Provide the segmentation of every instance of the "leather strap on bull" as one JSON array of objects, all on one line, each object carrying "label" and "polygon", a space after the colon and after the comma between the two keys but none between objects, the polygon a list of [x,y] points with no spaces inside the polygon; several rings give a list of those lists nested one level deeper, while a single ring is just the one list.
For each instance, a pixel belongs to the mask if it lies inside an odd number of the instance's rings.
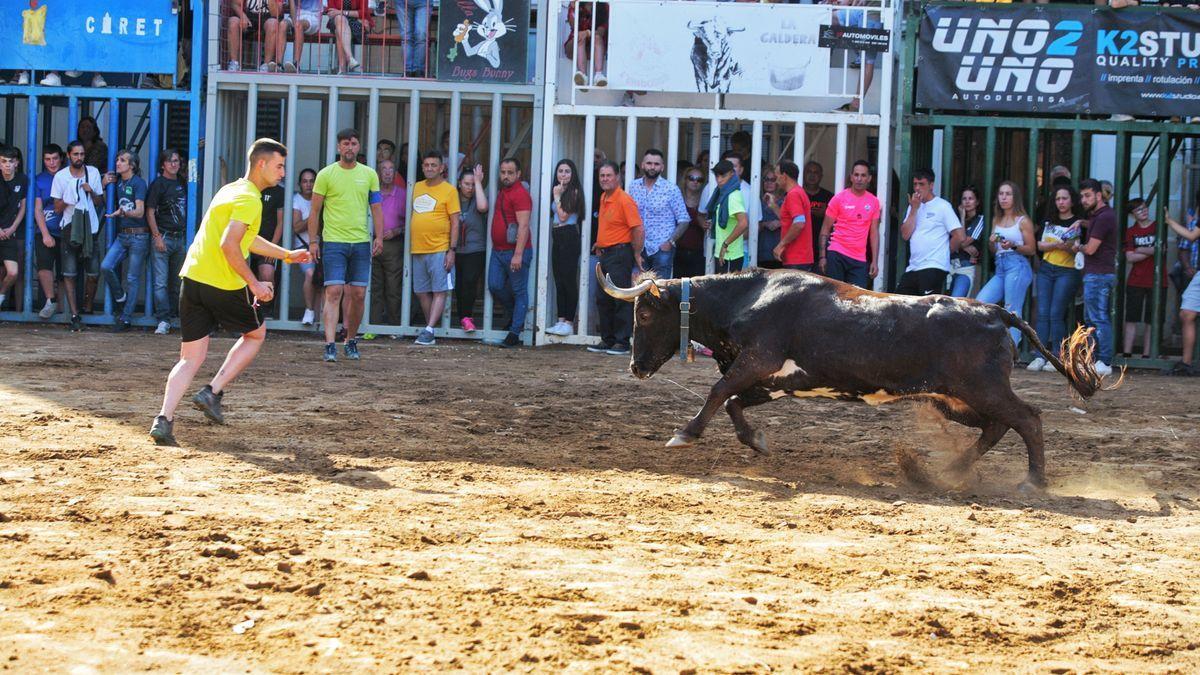
[{"label": "leather strap on bull", "polygon": [[682,278],[681,283],[680,322],[680,352],[679,357],[682,362],[690,363],[694,361],[694,351],[689,336],[691,303],[690,298],[690,278]]}]

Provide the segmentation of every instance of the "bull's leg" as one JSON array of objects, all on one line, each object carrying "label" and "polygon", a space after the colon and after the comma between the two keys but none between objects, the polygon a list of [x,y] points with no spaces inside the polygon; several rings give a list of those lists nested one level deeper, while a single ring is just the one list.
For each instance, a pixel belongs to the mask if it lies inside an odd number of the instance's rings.
[{"label": "bull's leg", "polygon": [[[1040,489],[1046,486],[1043,433],[1039,410],[1021,400],[1005,385],[1000,390],[994,389],[988,391],[986,399],[978,402],[968,401],[972,408],[995,423],[1014,430],[1019,434],[1027,446],[1028,460],[1028,471],[1026,479],[1021,485],[1022,490],[1033,488]],[[989,429],[985,428],[981,443],[989,437]],[[996,441],[1004,434],[997,430]]]},{"label": "bull's leg", "polygon": [[744,408],[768,402],[770,397],[759,391],[743,392],[728,399],[725,403],[725,407],[734,425],[739,441],[759,454],[766,454],[769,452],[764,432],[756,431],[749,423],[744,416]]},{"label": "bull's leg", "polygon": [[964,450],[962,454],[948,467],[950,471],[960,474],[964,474],[988,451],[1003,437],[1009,427],[1001,423],[989,420],[981,422],[982,432],[980,436],[972,446]]},{"label": "bull's leg", "polygon": [[667,443],[667,447],[687,447],[700,437],[713,416],[722,405],[731,397],[749,388],[780,367],[780,363],[765,364],[763,360],[744,350],[730,365],[720,380],[712,387],[704,405],[698,413]]}]

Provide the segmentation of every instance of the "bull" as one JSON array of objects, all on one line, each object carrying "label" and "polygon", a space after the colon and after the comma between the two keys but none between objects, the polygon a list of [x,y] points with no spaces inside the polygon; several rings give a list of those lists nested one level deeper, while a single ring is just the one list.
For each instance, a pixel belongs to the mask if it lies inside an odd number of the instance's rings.
[{"label": "bull", "polygon": [[653,376],[690,338],[710,348],[722,376],[711,389],[701,410],[666,443],[668,448],[687,447],[698,441],[717,409],[724,405],[741,443],[762,454],[768,451],[765,436],[748,423],[744,409],[784,397],[822,397],[878,404],[902,400],[927,401],[948,420],[982,430],[978,440],[952,463],[949,469],[961,477],[1012,428],[1020,435],[1028,451],[1028,472],[1022,488],[1043,488],[1046,484],[1041,411],[1018,398],[1009,381],[1016,351],[1007,329],[1016,327],[1084,399],[1092,396],[1104,384],[1092,365],[1089,329],[1079,328],[1063,345],[1063,359],[1055,358],[1028,324],[1000,306],[940,295],[913,297],[873,292],[807,272],[788,270],[754,271],[670,281],[643,274],[630,289],[617,286],[606,274],[600,280],[606,294],[634,303],[634,327],[630,371],[641,380]]}]

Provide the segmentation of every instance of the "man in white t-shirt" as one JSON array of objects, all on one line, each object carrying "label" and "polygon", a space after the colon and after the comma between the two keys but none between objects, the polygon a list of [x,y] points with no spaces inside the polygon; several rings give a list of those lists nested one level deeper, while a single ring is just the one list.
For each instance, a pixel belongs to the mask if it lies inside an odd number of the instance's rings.
[{"label": "man in white t-shirt", "polygon": [[935,195],[933,191],[934,173],[928,169],[917,169],[913,174],[913,192],[909,200],[910,204],[900,228],[902,238],[909,242],[909,264],[895,291],[899,294],[923,296],[942,292],[950,269],[950,250],[957,250],[964,236],[964,230],[952,205],[947,201]]},{"label": "man in white t-shirt", "polygon": [[[72,316],[70,326],[72,331],[82,331],[82,323],[76,303],[76,279],[82,261],[87,260],[86,275],[95,279],[99,274],[99,263],[103,253],[98,247],[96,235],[100,227],[100,218],[96,208],[105,198],[100,172],[96,168],[85,164],[85,151],[82,143],[77,140],[71,142],[67,149],[68,165],[54,176],[51,191],[55,211],[62,214],[61,225],[62,229],[61,242],[72,252],[67,256],[70,262],[63,265],[64,284]],[[72,229],[72,220],[77,209],[83,209],[87,213],[88,233],[76,232]],[[83,243],[79,246],[72,246],[70,242]]]},{"label": "man in white t-shirt", "polygon": [[[311,238],[308,228],[308,221],[311,210],[311,201],[316,178],[316,171],[311,168],[305,168],[299,174],[298,191],[294,192],[292,197],[293,247],[300,248],[308,248]],[[303,290],[305,309],[301,324],[309,326],[314,324],[321,298],[314,285],[315,263],[301,263],[300,267],[304,274]]]}]

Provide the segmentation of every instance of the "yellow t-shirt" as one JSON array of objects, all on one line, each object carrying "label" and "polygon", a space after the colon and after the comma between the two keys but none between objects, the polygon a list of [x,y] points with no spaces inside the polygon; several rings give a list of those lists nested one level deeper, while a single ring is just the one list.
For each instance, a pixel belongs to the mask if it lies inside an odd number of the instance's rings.
[{"label": "yellow t-shirt", "polygon": [[260,230],[262,208],[261,193],[253,183],[243,178],[223,186],[213,198],[186,256],[180,271],[180,276],[224,290],[240,290],[248,285],[230,266],[221,248],[221,240],[231,220],[246,224],[247,228],[240,245],[244,257],[249,255],[251,244]]},{"label": "yellow t-shirt", "polygon": [[411,252],[415,254],[423,254],[447,251],[450,245],[450,215],[460,213],[460,202],[457,189],[447,181],[443,181],[436,186],[430,187],[425,180],[415,183],[413,192],[412,213],[409,223],[411,234]]},{"label": "yellow t-shirt", "polygon": [[322,212],[324,225],[320,239],[327,242],[350,243],[362,243],[371,241],[371,231],[366,221],[370,210],[369,196],[380,191],[378,173],[363,164],[357,164],[351,169],[344,169],[336,162],[322,169],[317,175],[313,192],[324,197]]}]

